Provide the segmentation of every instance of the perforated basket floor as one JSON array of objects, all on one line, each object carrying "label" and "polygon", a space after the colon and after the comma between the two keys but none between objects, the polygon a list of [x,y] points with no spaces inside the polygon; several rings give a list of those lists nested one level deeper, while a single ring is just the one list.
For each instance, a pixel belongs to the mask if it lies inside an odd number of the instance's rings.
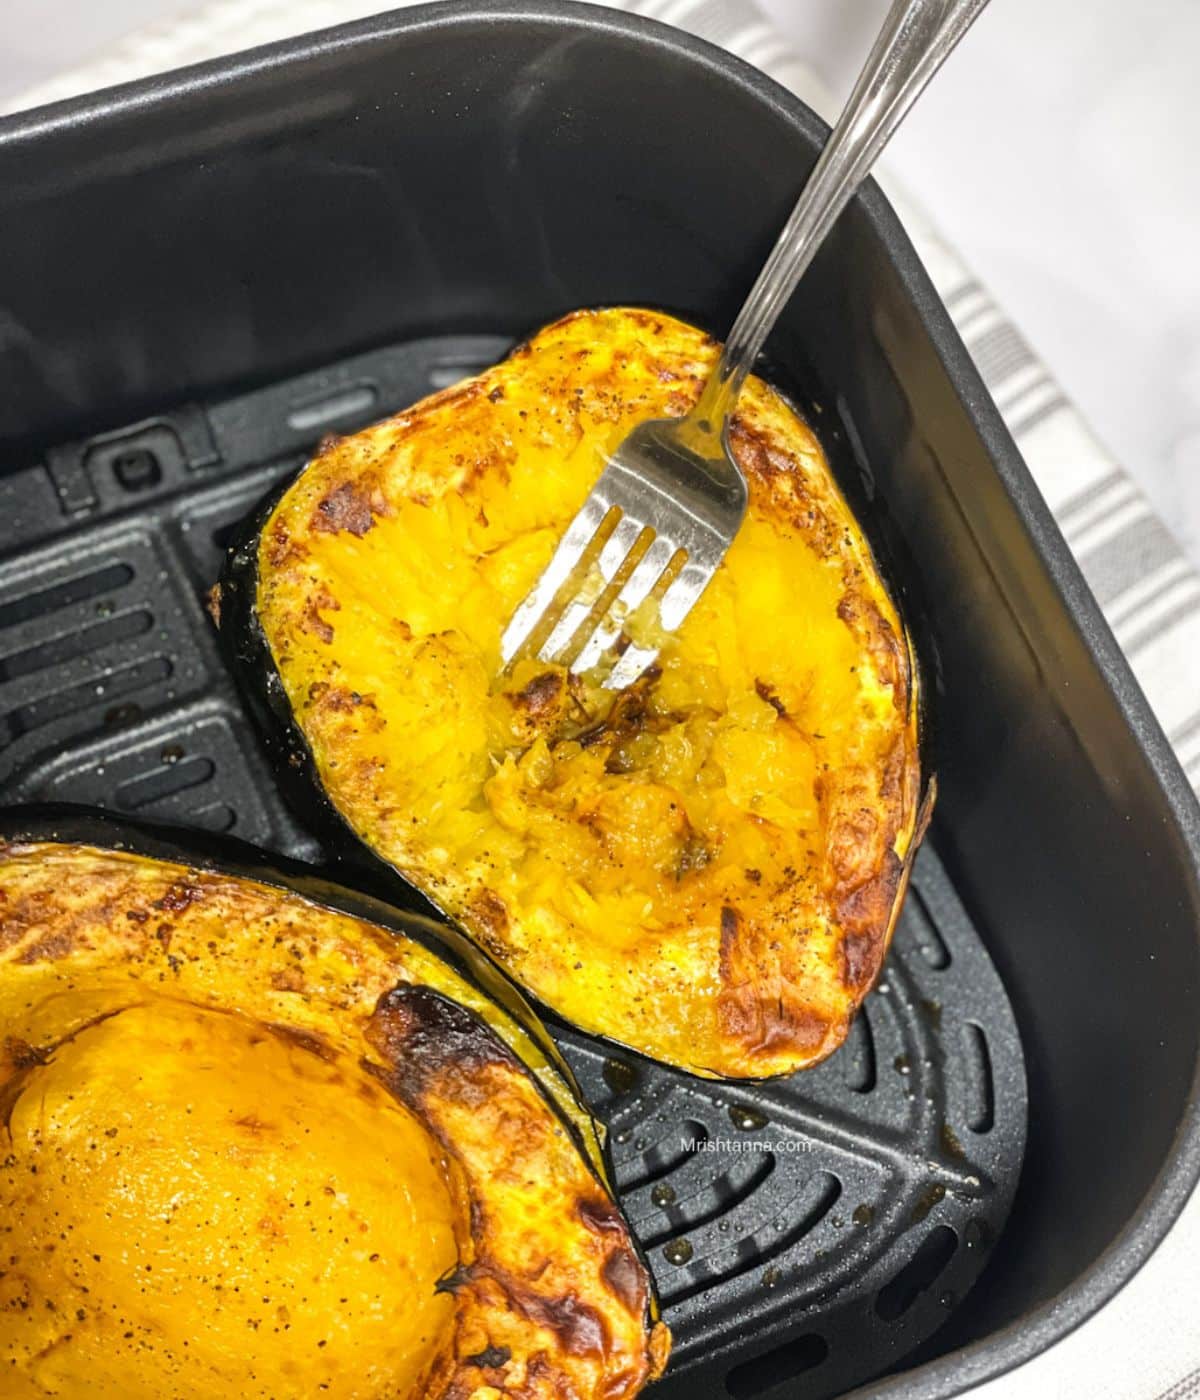
[{"label": "perforated basket floor", "polygon": [[[895,1365],[938,1327],[978,1277],[1010,1208],[1024,1149],[1026,1108],[1022,1054],[1012,1011],[999,979],[934,853],[923,850],[885,973],[846,1045],[820,1069],[771,1085],[723,1086],[620,1057],[573,1031],[555,1030],[593,1105],[609,1125],[622,1202],[647,1252],[677,1344],[662,1395],[831,1397]],[[223,831],[294,856],[320,861],[321,848],[286,809],[221,662],[203,601],[235,524],[276,481],[299,466],[322,433],[359,427],[501,356],[508,343],[493,337],[454,337],[397,346],[219,404],[186,406],[114,433],[56,448],[34,463],[4,463],[0,487],[0,790],[5,801],[71,801]]]}]

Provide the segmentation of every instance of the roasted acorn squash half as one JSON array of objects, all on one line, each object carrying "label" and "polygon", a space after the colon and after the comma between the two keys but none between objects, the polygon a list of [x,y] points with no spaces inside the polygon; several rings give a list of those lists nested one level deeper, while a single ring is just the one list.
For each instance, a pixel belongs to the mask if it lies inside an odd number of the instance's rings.
[{"label": "roasted acorn squash half", "polygon": [[761,1077],[808,1067],[834,1051],[880,969],[930,802],[918,752],[918,682],[912,646],[867,545],[810,430],[783,396],[751,377],[730,428],[731,446],[750,483],[748,518],[708,590],[645,677],[621,695],[531,659],[501,670],[499,636],[598,475],[605,455],[639,418],[683,413],[694,400],[719,348],[700,331],[662,313],[619,309],[576,313],[544,329],[500,364],[354,436],[329,442],[232,551],[218,601],[231,662],[276,743],[281,768],[303,770],[350,832],[453,918],[529,991],[570,1023],[701,1075]]},{"label": "roasted acorn squash half", "polygon": [[404,920],[289,869],[183,858],[171,843],[99,819],[58,814],[52,822],[9,815],[0,852],[0,1230],[0,1349],[5,1397],[267,1397],[572,1400],[633,1396],[663,1368],[669,1337],[654,1317],[648,1276],[604,1180],[597,1139],[551,1043],[493,969],[421,920]]}]

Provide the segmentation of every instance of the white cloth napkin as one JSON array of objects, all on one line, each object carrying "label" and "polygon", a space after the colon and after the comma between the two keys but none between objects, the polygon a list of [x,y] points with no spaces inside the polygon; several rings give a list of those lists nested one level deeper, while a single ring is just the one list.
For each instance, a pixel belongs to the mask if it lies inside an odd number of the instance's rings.
[{"label": "white cloth napkin", "polygon": [[[880,178],[965,341],[1193,785],[1200,788],[1200,578],[1135,483],[1094,437],[1012,322],[885,170]],[[1023,1400],[1063,1396],[1102,1400],[1200,1400],[1200,1197],[1195,1197],[1157,1252],[1119,1295],[1073,1334],[1019,1370],[970,1391],[973,1400]],[[183,17],[136,33],[94,61],[27,92],[7,110],[21,109],[395,8],[411,0],[213,0]],[[813,70],[759,10],[755,0],[607,0],[613,4],[689,30],[751,61],[832,120],[831,101]]]}]

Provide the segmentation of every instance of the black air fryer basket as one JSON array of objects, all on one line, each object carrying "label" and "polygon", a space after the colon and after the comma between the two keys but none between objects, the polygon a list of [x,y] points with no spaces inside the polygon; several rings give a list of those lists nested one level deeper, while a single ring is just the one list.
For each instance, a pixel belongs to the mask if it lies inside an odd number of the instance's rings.
[{"label": "black air fryer basket", "polygon": [[[221,662],[203,601],[240,519],[330,431],[352,431],[497,358],[516,340],[565,310],[604,303],[658,304],[719,333],[730,322],[820,146],[824,128],[803,106],[748,66],[668,28],[586,5],[506,2],[423,6],[0,122],[0,782],[5,803],[73,801],[232,835],[326,867],[331,857],[285,800]],[[1197,1106],[1200,810],[946,315],[885,201],[870,186],[843,216],[769,343],[770,375],[805,408],[883,562],[923,653],[941,798],[887,967],[845,1047],[821,1068],[781,1084],[720,1086],[658,1069],[552,1025],[598,1113],[608,1122],[622,1200],[652,1264],[677,1350],[659,1394],[828,1397],[848,1392],[933,1400],[1018,1364],[1078,1324],[1134,1273],[1174,1219],[1200,1169]]]}]

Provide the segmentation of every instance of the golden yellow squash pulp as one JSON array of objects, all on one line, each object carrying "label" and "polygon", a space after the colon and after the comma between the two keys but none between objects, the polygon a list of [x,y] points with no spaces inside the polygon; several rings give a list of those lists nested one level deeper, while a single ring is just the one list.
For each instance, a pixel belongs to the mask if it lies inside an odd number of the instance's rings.
[{"label": "golden yellow squash pulp", "polygon": [[635,1395],[665,1361],[666,1331],[648,1324],[648,1282],[620,1216],[528,1067],[554,1096],[566,1091],[522,1031],[425,947],[277,888],[115,852],[46,844],[8,847],[0,857],[0,1109],[6,1138],[0,1146],[0,1392],[5,1396],[165,1400],[169,1397],[377,1397],[388,1400],[568,1400]]},{"label": "golden yellow squash pulp", "polygon": [[509,616],[533,584],[611,451],[638,418],[682,413],[693,401],[718,349],[702,332],[662,314],[621,309],[575,314],[545,329],[503,363],[378,425],[327,446],[280,499],[259,537],[256,616],[323,790],[355,833],[454,917],[536,996],[573,1024],[702,1074],[763,1077],[810,1065],[834,1050],[879,970],[920,830],[915,673],[903,627],[812,433],[784,400],[756,378],[745,387],[730,439],[751,486],[749,516],[712,584],[647,676],[622,695],[528,659],[502,674],[498,642]]}]

